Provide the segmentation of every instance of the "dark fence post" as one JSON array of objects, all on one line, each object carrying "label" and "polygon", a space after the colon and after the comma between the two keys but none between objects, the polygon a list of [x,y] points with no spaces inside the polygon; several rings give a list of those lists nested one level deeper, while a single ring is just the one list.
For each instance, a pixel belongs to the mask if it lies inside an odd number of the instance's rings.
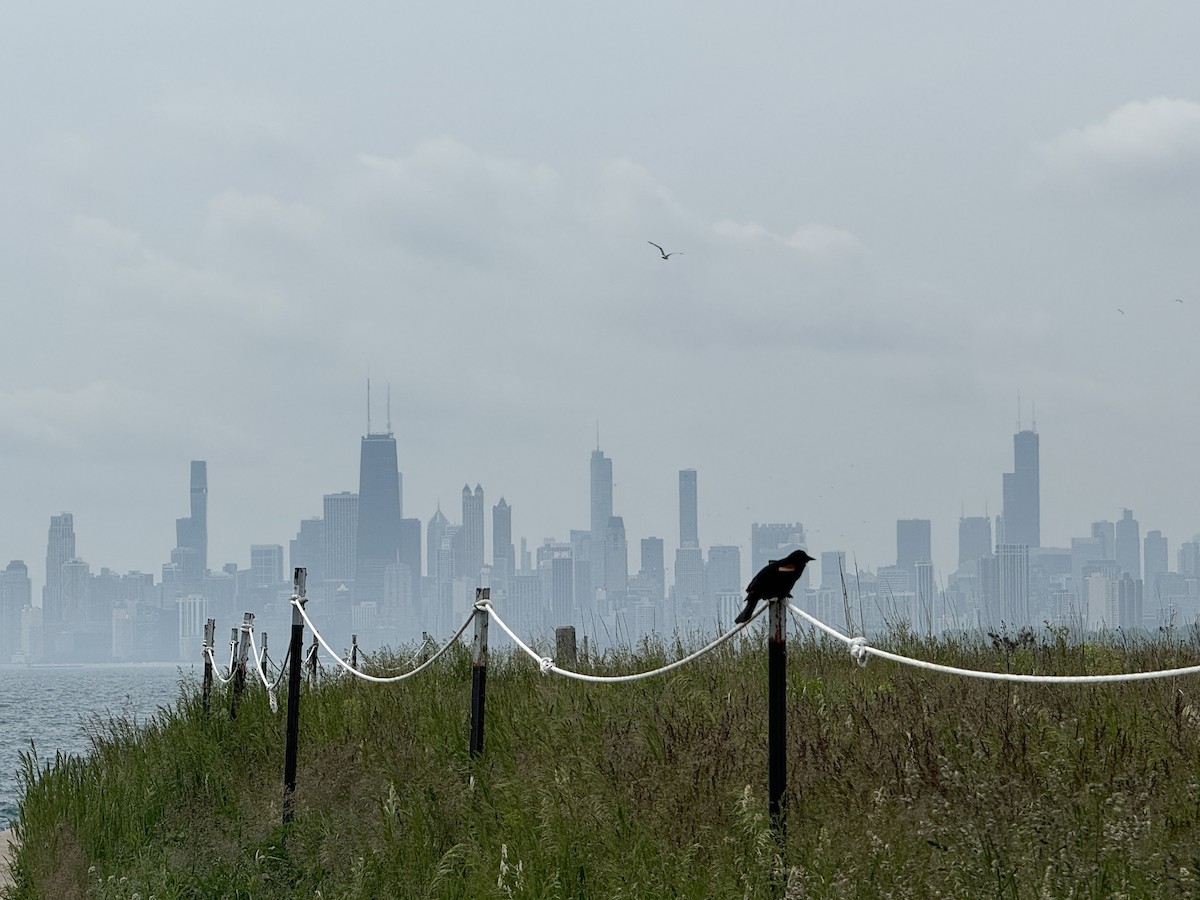
[{"label": "dark fence post", "polygon": [[204,667],[202,687],[202,705],[205,716],[209,716],[211,692],[213,679],[213,652],[215,637],[215,619],[209,618],[206,622],[204,636]]},{"label": "dark fence post", "polygon": [[769,753],[768,770],[769,806],[770,824],[781,850],[785,847],[786,829],[785,787],[786,783],[786,602],[782,599],[772,599],[769,609],[768,670],[768,749]]},{"label": "dark fence post", "polygon": [[246,665],[249,649],[249,631],[254,617],[252,613],[246,612],[244,617],[233,677],[233,689],[231,699],[231,705],[230,718],[236,718],[237,708],[241,693],[244,689],[246,677]]},{"label": "dark fence post", "polygon": [[[472,757],[478,757],[483,752],[486,692],[487,658],[487,641],[489,617],[487,610],[476,607],[474,614],[475,629],[473,653],[471,708],[470,753]],[[490,599],[490,588],[476,588],[476,603]]]},{"label": "dark fence post", "polygon": [[555,659],[565,665],[574,665],[577,660],[577,653],[576,632],[574,626],[564,626],[555,628],[556,650]]},{"label": "dark fence post", "polygon": [[260,668],[264,681],[269,681],[269,675],[267,665],[268,636],[265,630],[261,635],[261,651]]},{"label": "dark fence post", "polygon": [[351,662],[351,667],[356,670],[358,669],[358,654],[357,635],[352,633]]},{"label": "dark fence post", "polygon": [[[287,824],[293,819],[293,796],[295,791],[298,750],[298,729],[303,640],[303,621],[300,608],[293,604],[291,636],[288,654],[289,674],[285,742],[285,754],[283,824]],[[306,603],[306,568],[294,568],[294,598],[301,606]]]},{"label": "dark fence post", "polygon": [[309,676],[310,684],[315,685],[317,681],[318,667],[318,640],[315,634],[309,651],[308,658]]}]

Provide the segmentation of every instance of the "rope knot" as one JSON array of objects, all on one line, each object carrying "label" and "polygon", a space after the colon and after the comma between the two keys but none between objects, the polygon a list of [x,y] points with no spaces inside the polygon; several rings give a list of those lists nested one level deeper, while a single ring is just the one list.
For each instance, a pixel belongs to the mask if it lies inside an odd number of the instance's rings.
[{"label": "rope knot", "polygon": [[868,642],[865,637],[859,636],[853,638],[850,642],[848,648],[852,659],[861,667],[866,668],[869,659]]},{"label": "rope knot", "polygon": [[540,671],[543,676],[550,674],[555,665],[553,659],[549,657],[544,657],[540,659]]}]

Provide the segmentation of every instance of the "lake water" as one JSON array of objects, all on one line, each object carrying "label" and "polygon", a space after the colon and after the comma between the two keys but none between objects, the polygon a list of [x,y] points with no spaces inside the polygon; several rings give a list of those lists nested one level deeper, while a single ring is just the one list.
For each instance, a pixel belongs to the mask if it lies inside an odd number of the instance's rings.
[{"label": "lake water", "polygon": [[181,679],[201,680],[202,668],[167,664],[138,665],[48,666],[0,666],[0,829],[8,828],[17,816],[19,753],[28,750],[33,741],[39,760],[52,760],[58,751],[79,756],[88,752],[89,746],[82,727],[95,713],[107,718],[121,717],[145,723],[161,706],[172,706],[179,695]]}]

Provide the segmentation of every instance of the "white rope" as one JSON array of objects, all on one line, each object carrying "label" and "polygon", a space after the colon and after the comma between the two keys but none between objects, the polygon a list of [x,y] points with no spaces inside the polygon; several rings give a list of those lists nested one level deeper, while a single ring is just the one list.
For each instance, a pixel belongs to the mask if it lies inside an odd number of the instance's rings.
[{"label": "white rope", "polygon": [[597,683],[611,683],[630,682],[660,675],[686,664],[713,650],[738,633],[755,618],[769,607],[765,604],[745,623],[738,625],[699,650],[655,670],[627,675],[611,676],[600,676],[576,672],[558,667],[552,658],[540,656],[519,638],[495,611],[489,601],[483,600],[476,604],[476,609],[486,610],[499,627],[528,655],[539,664],[541,674],[546,675],[551,673],[581,681]]},{"label": "white rope", "polygon": [[342,659],[325,640],[308,616],[306,611],[297,597],[293,597],[291,603],[299,609],[301,615],[305,622],[312,631],[314,636],[330,655],[340,666],[360,679],[376,683],[392,683],[402,681],[414,676],[429,666],[441,656],[463,634],[474,618],[474,610],[451,639],[444,644],[438,651],[418,667],[402,675],[387,677],[373,676],[355,669]]},{"label": "white rope", "polygon": [[263,662],[255,641],[254,630],[252,624],[243,626],[249,635],[249,641],[254,660],[254,668],[267,691],[269,703],[272,713],[278,712],[278,704],[274,686],[268,679],[263,669]]},{"label": "white rope", "polygon": [[1200,665],[1172,669],[1143,672],[1072,676],[1047,676],[992,672],[959,668],[910,658],[871,646],[863,636],[848,637],[795,606],[789,605],[794,612],[828,635],[847,644],[851,655],[860,666],[865,666],[867,657],[872,655],[899,663],[927,670],[989,680],[1054,684],[1088,684],[1137,681],[1200,674]]},{"label": "white rope", "polygon": [[217,665],[213,656],[213,651],[211,647],[204,646],[204,651],[210,663],[212,673],[217,680],[222,686],[228,684],[232,679],[232,674],[228,677],[223,676],[218,669]]}]

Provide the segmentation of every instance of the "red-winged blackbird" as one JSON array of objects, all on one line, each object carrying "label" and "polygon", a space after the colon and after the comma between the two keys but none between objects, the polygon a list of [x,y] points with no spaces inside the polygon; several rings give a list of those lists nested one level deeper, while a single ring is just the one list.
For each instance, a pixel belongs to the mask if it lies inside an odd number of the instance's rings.
[{"label": "red-winged blackbird", "polygon": [[747,587],[746,605],[735,619],[736,624],[747,622],[753,614],[759,600],[783,599],[791,597],[791,590],[802,574],[806,565],[815,559],[802,550],[796,550],[781,560],[772,560],[753,577]]}]

